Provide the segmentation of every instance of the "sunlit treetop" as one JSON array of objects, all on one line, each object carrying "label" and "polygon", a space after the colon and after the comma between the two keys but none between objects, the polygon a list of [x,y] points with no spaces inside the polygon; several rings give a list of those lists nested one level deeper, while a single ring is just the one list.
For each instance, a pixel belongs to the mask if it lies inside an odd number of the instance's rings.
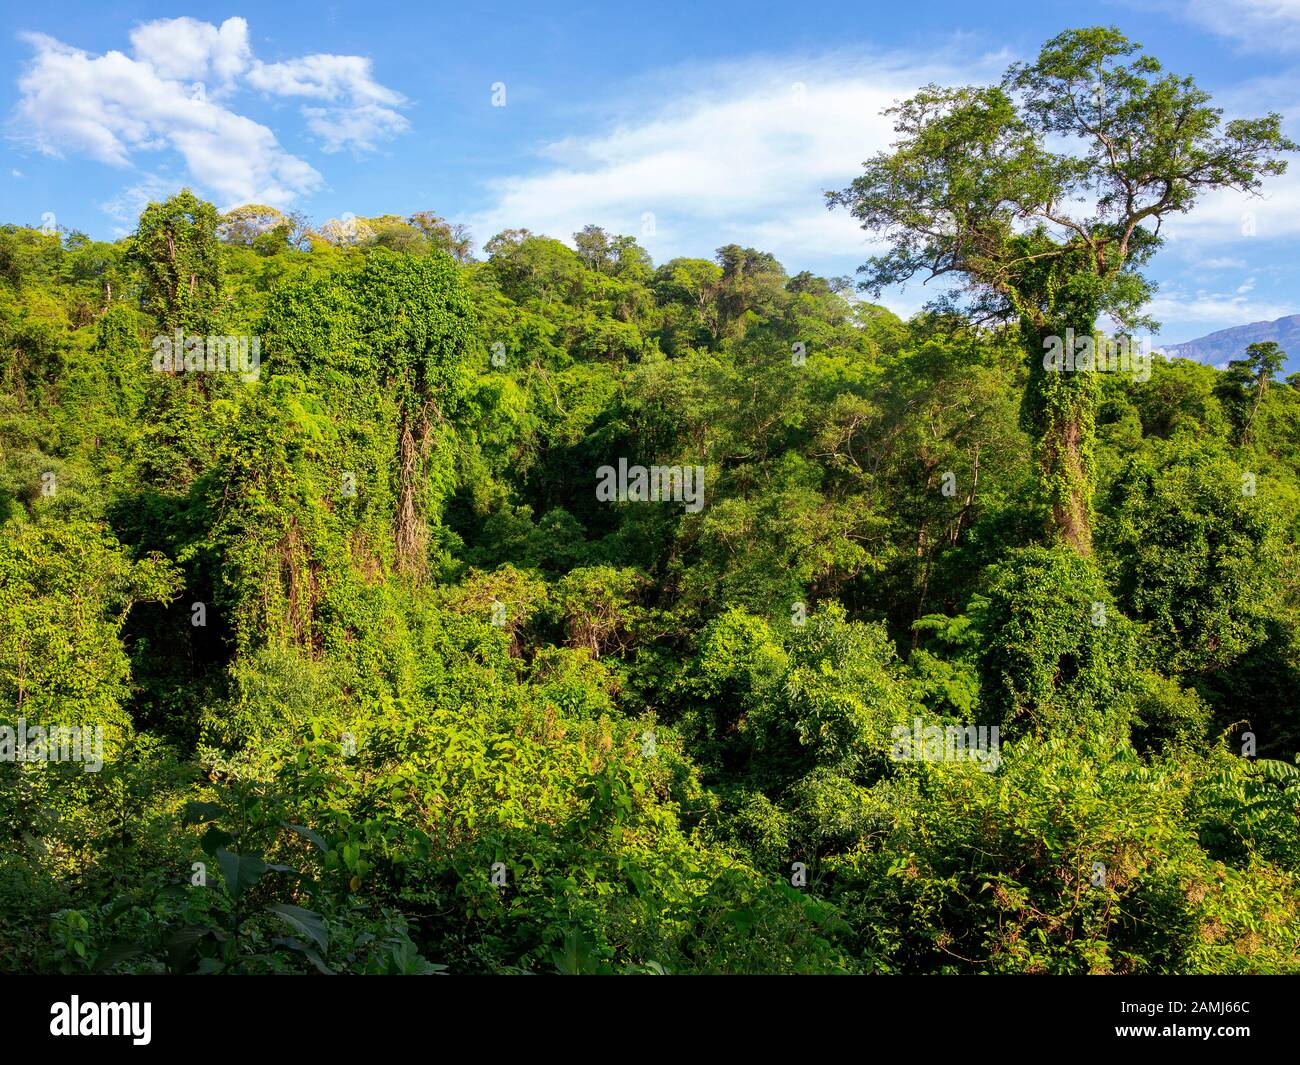
[{"label": "sunlit treetop", "polygon": [[1122,322],[1134,323],[1150,289],[1136,272],[1158,245],[1164,219],[1189,210],[1204,191],[1221,188],[1256,193],[1265,177],[1285,172],[1281,154],[1297,148],[1280,130],[1280,115],[1228,121],[1192,79],[1172,74],[1113,27],[1064,31],[1045,45],[1034,62],[1011,65],[999,86],[927,87],[889,111],[900,139],[866,163],[864,173],[843,191],[827,194],[830,205],[848,207],[865,229],[884,236],[891,247],[862,267],[864,288],[873,292],[920,275],[926,280],[950,274],[975,310],[984,316],[1050,319],[1063,294],[1088,317],[1105,310]]}]

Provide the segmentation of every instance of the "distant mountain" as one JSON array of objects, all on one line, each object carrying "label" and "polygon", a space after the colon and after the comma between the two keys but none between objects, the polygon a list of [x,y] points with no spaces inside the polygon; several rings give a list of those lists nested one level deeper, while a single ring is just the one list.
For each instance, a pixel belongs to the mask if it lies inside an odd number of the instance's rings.
[{"label": "distant mountain", "polygon": [[1170,357],[1182,357],[1217,366],[1242,357],[1248,344],[1274,340],[1288,354],[1288,365],[1300,364],[1300,314],[1283,317],[1271,322],[1263,321],[1217,331],[1200,338],[1177,344],[1158,346]]}]

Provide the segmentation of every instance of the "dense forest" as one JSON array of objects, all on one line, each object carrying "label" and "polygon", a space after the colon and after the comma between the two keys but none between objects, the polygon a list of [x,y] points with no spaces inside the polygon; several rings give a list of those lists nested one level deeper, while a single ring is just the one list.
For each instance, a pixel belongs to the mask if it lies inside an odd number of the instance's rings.
[{"label": "dense forest", "polygon": [[[1224,369],[1159,356],[1053,374],[1040,356],[1059,330],[1124,343],[1151,293],[1137,269],[1158,250],[1161,212],[1185,211],[1202,187],[1254,188],[1281,169],[1276,117],[1220,126],[1204,96],[1105,31],[1079,31],[993,89],[930,89],[899,107],[900,143],[830,201],[891,241],[861,281],[790,272],[769,253],[736,245],[656,264],[635,239],[588,226],[567,242],[516,228],[484,242],[432,212],[313,223],[259,204],[222,212],[187,190],[146,208],[133,234],[114,243],[13,224],[0,229],[0,721],[0,970],[59,973],[1300,973],[1300,377],[1282,380],[1285,352],[1258,344]],[[1096,109],[1127,161],[1096,151],[1071,170],[1045,148],[1069,126],[1064,86],[1097,77]],[[871,294],[922,269],[960,279],[962,291],[903,321]],[[1063,192],[1103,175],[1089,225],[1062,215]]]}]

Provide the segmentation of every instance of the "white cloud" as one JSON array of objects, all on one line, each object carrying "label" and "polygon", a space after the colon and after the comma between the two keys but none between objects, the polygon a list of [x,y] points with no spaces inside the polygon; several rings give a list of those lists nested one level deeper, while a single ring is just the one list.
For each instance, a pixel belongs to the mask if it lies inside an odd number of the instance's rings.
[{"label": "white cloud", "polygon": [[[861,162],[893,141],[892,124],[880,111],[926,83],[996,81],[1010,56],[948,52],[924,62],[884,56],[854,63],[841,57],[808,61],[757,61],[660,80],[641,98],[663,101],[640,110],[626,106],[624,119],[595,132],[541,145],[537,170],[505,176],[489,184],[493,202],[468,220],[481,240],[507,227],[526,227],[564,240],[588,222],[637,236],[659,262],[678,253],[696,255],[724,242],[753,243],[793,266],[812,260],[846,270],[877,250],[845,211],[826,212],[821,192],[842,187],[861,172]],[[1300,237],[1300,166],[1287,175],[1266,179],[1261,197],[1226,191],[1208,193],[1190,214],[1169,219],[1161,229],[1171,246],[1209,269],[1241,268],[1258,257],[1260,243]],[[1295,82],[1279,80],[1273,96],[1288,94]],[[653,234],[646,232],[645,215],[653,215]]]},{"label": "white cloud", "polygon": [[246,20],[239,18],[229,18],[219,27],[187,17],[154,21],[137,27],[130,34],[134,54],[139,61],[148,65],[162,78],[190,82],[216,77],[220,82],[230,82],[248,66],[251,58]]},{"label": "white cloud", "polygon": [[[270,128],[232,109],[229,98],[244,88],[281,96],[301,96],[324,102],[328,107],[303,108],[307,127],[321,138],[326,152],[348,147],[363,149],[407,128],[406,120],[392,108],[405,104],[403,97],[372,80],[369,61],[361,57],[319,55],[267,65],[252,57],[245,20],[232,17],[218,26],[185,17],[145,23],[131,32],[132,56],[114,50],[96,56],[41,34],[24,35],[36,54],[19,79],[20,98],[10,122],[15,137],[47,155],[82,154],[115,166],[131,167],[140,153],[173,150],[182,156],[192,182],[228,206],[250,201],[282,206],[320,186],[322,177],[311,164],[284,149]],[[126,202],[142,183],[122,194]]]},{"label": "white cloud", "polygon": [[1232,245],[1249,259],[1252,243],[1295,238],[1300,232],[1300,168],[1293,164],[1283,176],[1265,178],[1261,194],[1254,195],[1228,190],[1215,190],[1204,194],[1191,213],[1170,218],[1161,229],[1162,235],[1173,245],[1184,244],[1197,246]]},{"label": "white cloud", "polygon": [[665,101],[592,134],[543,145],[538,154],[549,163],[533,173],[505,176],[490,185],[496,201],[469,221],[483,240],[506,227],[523,227],[564,239],[589,222],[638,237],[659,262],[676,254],[692,254],[725,242],[754,243],[792,265],[812,257],[864,258],[870,252],[864,235],[845,211],[827,212],[821,193],[844,186],[860,172],[863,161],[890,143],[893,123],[879,112],[931,80],[981,81],[999,76],[1007,56],[940,57],[926,64],[883,55],[853,62],[838,57],[813,61],[755,61],[682,78],[671,97],[647,95]]},{"label": "white cloud", "polygon": [[1173,5],[1162,5],[1165,9],[1175,12],[1217,34],[1236,41],[1248,50],[1271,51],[1300,51],[1300,0],[1177,0]]},{"label": "white cloud", "polygon": [[[862,162],[895,139],[891,123],[879,111],[930,81],[946,84],[996,81],[1011,56],[978,54],[972,49],[965,55],[942,53],[922,62],[881,57],[855,63],[840,57],[809,62],[763,60],[731,67],[662,74],[594,132],[540,145],[536,168],[503,176],[490,186],[490,206],[467,219],[481,241],[504,228],[526,227],[564,240],[588,222],[637,237],[659,263],[677,255],[707,255],[714,247],[732,241],[773,252],[791,271],[809,267],[825,273],[849,273],[879,249],[844,210],[826,211],[821,191],[841,188],[861,172]],[[1214,287],[1215,291],[1161,291],[1148,310],[1167,326],[1161,335],[1184,339],[1215,329],[1295,313],[1287,292],[1269,282],[1270,264],[1289,256],[1288,241],[1300,236],[1300,165],[1287,176],[1267,178],[1260,198],[1226,191],[1207,194],[1190,215],[1171,218],[1161,230],[1171,242],[1158,259],[1156,279],[1168,278],[1160,267],[1189,267],[1192,282]],[[1276,100],[1300,99],[1294,79],[1277,77],[1266,86],[1243,87],[1227,104],[1229,115],[1267,110]],[[921,285],[919,281],[885,293],[882,300],[901,314],[914,312],[944,284]],[[654,233],[643,232],[643,216],[653,214]],[[1224,271],[1219,281],[1206,281],[1208,271]],[[1257,274],[1262,292],[1247,279]]]},{"label": "white cloud", "polygon": [[[1251,300],[1240,294],[1199,292],[1194,296],[1174,293],[1158,296],[1146,308],[1158,321],[1178,323],[1178,329],[1184,324],[1211,324],[1215,329],[1261,321],[1269,321],[1295,313],[1295,305]],[[1169,333],[1167,327],[1162,333]]]},{"label": "white cloud", "polygon": [[371,61],[365,57],[324,54],[317,54],[272,64],[255,62],[247,78],[252,87],[278,95],[299,96],[328,100],[352,99],[366,103],[401,104],[405,102],[401,95],[375,82],[371,74]]},{"label": "white cloud", "polygon": [[303,107],[302,112],[309,128],[322,142],[322,149],[329,154],[347,147],[363,150],[373,150],[379,141],[406,131],[408,124],[405,118],[391,109],[373,104],[365,104],[342,108]]},{"label": "white cloud", "polygon": [[402,95],[375,82],[372,76],[370,60],[363,57],[319,54],[275,64],[255,63],[248,75],[249,86],[277,95],[296,96],[328,102],[330,106],[302,107],[309,129],[321,139],[325,151],[332,152],[345,148],[373,149],[377,141],[403,132],[410,127],[407,121],[395,108],[407,102]]}]

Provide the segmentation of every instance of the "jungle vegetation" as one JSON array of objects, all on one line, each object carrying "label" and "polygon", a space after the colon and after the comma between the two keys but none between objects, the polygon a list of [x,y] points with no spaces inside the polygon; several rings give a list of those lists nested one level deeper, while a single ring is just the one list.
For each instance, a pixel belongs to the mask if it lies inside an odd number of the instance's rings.
[{"label": "jungle vegetation", "polygon": [[[1066,32],[996,87],[928,88],[896,109],[900,140],[831,201],[889,240],[861,281],[796,272],[749,246],[655,264],[636,239],[589,226],[566,242],[517,228],[475,245],[465,229],[429,211],[315,225],[261,204],[223,212],[186,190],[148,208],[123,241],[5,224],[0,241],[0,723],[101,729],[104,762],[0,760],[0,971],[84,973],[1300,973],[1300,379],[1280,380],[1285,353],[1260,344],[1224,370],[1155,356],[1147,373],[1044,371],[1045,336],[1140,330],[1162,223],[1210,188],[1260,189],[1291,149],[1275,116],[1226,123],[1204,94],[1107,29]],[[597,471],[619,463],[704,468],[704,505],[596,498]],[[251,372],[154,365],[171,337],[257,339]],[[998,738],[997,758],[899,756],[899,734],[939,736],[973,725]],[[917,274],[955,279],[956,291],[904,321],[869,294]]]}]

